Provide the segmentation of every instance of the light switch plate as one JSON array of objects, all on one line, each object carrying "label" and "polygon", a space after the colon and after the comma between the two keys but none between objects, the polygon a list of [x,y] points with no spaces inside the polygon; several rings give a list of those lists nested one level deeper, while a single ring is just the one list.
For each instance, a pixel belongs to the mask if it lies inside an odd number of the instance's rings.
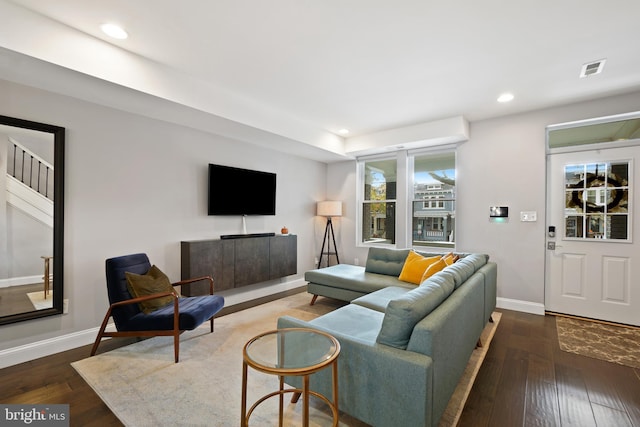
[{"label": "light switch plate", "polygon": [[520,212],[520,216],[521,222],[533,222],[537,221],[537,212],[535,211],[522,211],[524,212]]}]

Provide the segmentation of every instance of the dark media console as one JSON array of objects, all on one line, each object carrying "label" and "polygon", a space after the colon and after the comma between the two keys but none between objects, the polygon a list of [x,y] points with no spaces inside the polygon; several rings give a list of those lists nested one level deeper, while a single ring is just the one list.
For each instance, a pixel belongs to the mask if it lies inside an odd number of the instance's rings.
[{"label": "dark media console", "polygon": [[[250,285],[276,279],[290,275],[297,274],[297,235],[275,235],[275,233],[262,233],[258,235],[245,234],[237,235],[226,235],[220,239],[189,241],[181,241],[181,278],[184,279],[209,275],[214,278],[214,292]],[[182,286],[181,291],[184,296],[204,295],[208,293],[208,283],[203,281]]]},{"label": "dark media console", "polygon": [[261,233],[243,234],[239,234],[221,235],[220,238],[224,240],[231,239],[247,238],[256,237],[268,237],[275,236],[275,232],[270,232],[268,233]]}]

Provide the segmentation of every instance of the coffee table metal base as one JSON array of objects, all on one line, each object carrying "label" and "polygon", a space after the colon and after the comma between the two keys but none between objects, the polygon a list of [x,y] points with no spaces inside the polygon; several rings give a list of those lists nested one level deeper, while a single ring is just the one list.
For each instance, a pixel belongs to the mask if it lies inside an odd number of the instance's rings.
[{"label": "coffee table metal base", "polygon": [[[292,402],[297,401],[295,393],[303,397],[303,411],[302,416],[303,422],[303,426],[307,427],[309,424],[309,396],[312,395],[323,400],[332,411],[333,427],[337,427],[339,422],[339,415],[336,405],[323,395],[315,391],[293,388],[286,389],[283,387],[284,383],[281,379],[281,389],[268,394],[262,397],[253,404],[246,414],[243,426],[248,426],[250,417],[255,409],[266,400],[275,396],[279,396],[279,418],[278,425],[282,427],[284,420],[284,394],[289,393],[294,393],[292,400]],[[243,414],[246,412],[243,408]]]},{"label": "coffee table metal base", "polygon": [[[279,426],[283,427],[284,413],[284,394],[293,393],[292,403],[295,403],[302,396],[302,426],[309,427],[309,397],[313,396],[323,400],[331,410],[334,427],[338,426],[339,421],[338,400],[338,367],[337,363],[340,347],[336,339],[324,332],[296,328],[268,332],[255,337],[246,344],[243,353],[242,392],[242,410],[241,427],[248,427],[250,418],[256,408],[262,403],[272,397],[279,396]],[[277,334],[296,333],[304,333],[323,335],[325,339],[330,340],[334,351],[320,363],[306,367],[299,367],[295,369],[279,368],[264,365],[252,358],[247,349],[252,343],[266,337]],[[247,412],[247,383],[249,366],[263,373],[279,375],[279,389],[258,399]],[[332,384],[333,402],[320,393],[309,390],[309,379],[310,375],[330,366],[332,370]],[[297,376],[302,377],[302,388],[285,388],[284,376]]]}]

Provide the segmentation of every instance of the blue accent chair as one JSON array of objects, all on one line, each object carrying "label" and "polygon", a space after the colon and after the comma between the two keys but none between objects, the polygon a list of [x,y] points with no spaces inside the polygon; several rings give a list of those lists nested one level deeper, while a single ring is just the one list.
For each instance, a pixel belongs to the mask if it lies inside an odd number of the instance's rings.
[{"label": "blue accent chair", "polygon": [[[161,293],[133,298],[128,290],[125,272],[129,272],[141,275],[146,274],[151,267],[148,257],[143,253],[139,253],[112,258],[106,260],[106,280],[109,300],[110,304],[91,351],[91,356],[94,356],[103,337],[129,337],[174,336],[174,346],[175,362],[179,362],[179,335],[186,330],[193,330],[209,319],[211,332],[214,330],[214,316],[224,307],[224,297],[213,294],[214,284],[211,276],[207,276],[184,280],[171,284],[176,286],[208,279],[210,286],[210,295],[190,297],[178,297],[171,293]],[[146,315],[139,307],[139,302],[166,296],[171,296],[174,301]],[[117,332],[104,332],[110,317],[112,317],[116,327]]]}]

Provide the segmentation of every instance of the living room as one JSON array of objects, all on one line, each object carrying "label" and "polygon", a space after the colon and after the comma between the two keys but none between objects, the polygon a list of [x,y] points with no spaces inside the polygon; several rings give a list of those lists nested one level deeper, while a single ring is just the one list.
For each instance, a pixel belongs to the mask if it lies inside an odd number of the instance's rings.
[{"label": "living room", "polygon": [[[67,181],[65,214],[66,232],[65,298],[70,300],[68,315],[2,327],[4,350],[79,333],[96,327],[107,304],[103,273],[105,258],[143,250],[174,279],[180,278],[180,241],[211,238],[242,232],[241,217],[207,217],[206,212],[206,176],[208,163],[213,162],[261,170],[267,163],[278,176],[277,215],[272,217],[250,217],[247,221],[248,232],[279,231],[285,224],[298,238],[298,274],[281,283],[270,284],[269,292],[277,292],[299,286],[302,272],[313,268],[322,242],[324,221],[315,215],[316,202],[324,199],[343,200],[345,215],[335,221],[341,261],[351,263],[366,259],[366,248],[355,246],[356,210],[355,160],[326,164],[106,107],[3,81],[3,107],[5,115],[63,123],[67,129]],[[544,309],[544,223],[530,223],[487,224],[489,205],[510,205],[514,212],[530,210],[544,211],[545,197],[544,127],[550,124],[637,110],[639,92],[627,94],[474,123],[470,127],[470,139],[459,147],[457,161],[458,174],[476,177],[458,188],[458,204],[457,245],[468,251],[487,252],[500,266],[499,303],[502,307],[541,314]],[[265,294],[264,286],[250,289],[259,297]],[[492,182],[491,192],[486,191],[486,182]],[[513,158],[530,160],[518,162],[506,161]],[[504,176],[517,177],[517,181],[505,180]],[[92,341],[92,330],[83,341]]]},{"label": "living room", "polygon": [[[0,109],[2,115],[58,125],[66,128],[64,271],[64,298],[69,300],[67,314],[0,326],[0,366],[4,367],[91,343],[108,305],[104,276],[104,262],[108,257],[143,251],[174,280],[180,279],[180,241],[206,239],[242,232],[242,218],[207,216],[207,164],[214,163],[277,173],[277,215],[246,218],[247,232],[279,232],[284,225],[298,238],[298,273],[285,279],[262,283],[224,294],[229,306],[304,286],[303,273],[314,268],[322,242],[326,219],[316,216],[316,203],[326,199],[343,201],[343,215],[334,222],[341,262],[350,263],[366,260],[368,248],[358,243],[357,160],[331,149],[322,149],[307,143],[301,149],[278,134],[278,120],[263,128],[242,125],[159,96],[104,80],[90,73],[22,52],[16,41],[9,41],[5,28],[0,44]],[[534,110],[510,113],[506,105],[501,116],[468,121],[460,116],[453,116],[454,123],[468,123],[467,137],[456,146],[457,201],[456,250],[486,253],[498,264],[498,308],[544,315],[545,306],[545,269],[546,149],[545,130],[549,125],[640,111],[640,86],[636,83],[615,93],[560,103],[549,101],[548,105]],[[418,128],[428,139],[454,135],[460,128],[456,126],[443,136],[437,124],[451,116],[422,122]],[[513,215],[508,223],[491,223],[488,218],[490,206],[508,206]],[[16,4],[2,1],[3,20],[28,12],[16,12]],[[520,222],[518,212],[537,211],[538,222]],[[392,137],[415,127],[399,125]],[[341,144],[341,137],[326,137],[330,144]],[[277,139],[283,148],[271,148]]]}]

